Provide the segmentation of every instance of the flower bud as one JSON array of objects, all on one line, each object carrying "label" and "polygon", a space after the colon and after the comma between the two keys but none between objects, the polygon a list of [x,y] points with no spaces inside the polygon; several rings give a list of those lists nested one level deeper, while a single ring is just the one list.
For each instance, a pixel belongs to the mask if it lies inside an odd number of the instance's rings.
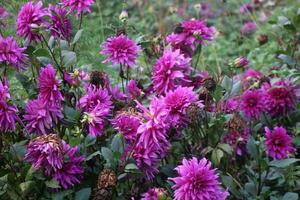
[{"label": "flower bud", "polygon": [[247,60],[248,59],[242,56],[241,56],[235,59],[233,65],[234,63],[234,66],[238,68],[242,68],[248,65],[249,63],[249,61]]},{"label": "flower bud", "polygon": [[125,22],[126,22],[128,18],[128,14],[126,10],[122,10],[122,11],[119,17],[119,20],[124,23]]}]

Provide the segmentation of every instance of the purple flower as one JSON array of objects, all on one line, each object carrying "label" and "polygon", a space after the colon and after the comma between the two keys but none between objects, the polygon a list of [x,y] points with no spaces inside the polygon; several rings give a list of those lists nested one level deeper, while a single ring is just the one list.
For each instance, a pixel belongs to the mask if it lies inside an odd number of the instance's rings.
[{"label": "purple flower", "polygon": [[264,109],[264,97],[263,93],[259,90],[248,90],[246,91],[245,91],[241,98],[241,110],[245,113],[246,117],[251,118],[258,119],[263,111]]},{"label": "purple flower", "polygon": [[163,55],[163,56],[159,58],[153,68],[152,79],[153,84],[154,86],[154,90],[159,94],[164,94],[170,90],[174,90],[180,83],[184,81],[189,81],[185,79],[185,74],[189,72],[190,70],[190,58],[185,58],[183,54],[182,53],[181,55],[179,50],[172,51],[170,50],[166,50]]},{"label": "purple flower", "polygon": [[52,127],[53,126],[53,122],[57,122],[59,118],[60,119],[64,117],[63,116],[60,106],[53,104],[54,105],[46,104],[42,101],[39,99],[35,99],[37,100],[30,100],[27,104],[25,110],[24,120],[27,122],[27,127],[26,125],[27,130],[31,133],[35,132],[40,135],[42,134],[46,134]]},{"label": "purple flower", "polygon": [[10,65],[14,67],[19,71],[25,68],[26,64],[27,64],[28,58],[26,54],[24,54],[24,52],[26,48],[22,48],[18,46],[17,42],[15,41],[13,37],[10,36],[6,38],[3,38],[0,34],[0,63],[2,62],[8,65]]},{"label": "purple flower", "polygon": [[[198,99],[198,98],[192,87],[182,87],[180,86],[173,91],[168,91],[164,99],[165,106],[168,111],[168,120],[171,125],[175,127],[179,125],[183,125],[186,120],[185,118],[186,110],[192,103],[197,103]],[[198,103],[200,108],[204,106],[200,103]]]},{"label": "purple flower", "polygon": [[251,13],[253,10],[253,8],[251,4],[250,3],[247,3],[243,4],[240,8],[240,13],[243,14],[249,12]]},{"label": "purple flower", "polygon": [[246,58],[242,56],[239,57],[234,60],[234,65],[238,68],[242,68],[248,65],[249,64],[249,60]]},{"label": "purple flower", "polygon": [[243,85],[244,89],[246,89],[250,87],[256,83],[257,82],[263,77],[263,74],[262,73],[251,68],[248,68],[245,72],[243,76]]},{"label": "purple flower", "polygon": [[167,43],[171,45],[173,50],[179,49],[181,54],[182,54],[187,57],[192,57],[193,53],[195,49],[194,44],[190,41],[186,40],[186,36],[185,34],[181,34],[171,33],[166,38]]},{"label": "purple flower", "polygon": [[219,175],[216,173],[216,169],[211,169],[211,162],[204,158],[199,161],[194,156],[191,160],[183,159],[182,164],[175,168],[178,173],[178,177],[173,178],[169,179],[176,183],[172,188],[175,190],[174,200],[224,200],[230,195],[227,191],[223,191],[221,184],[218,180]]},{"label": "purple flower", "polygon": [[103,105],[99,104],[94,108],[94,109],[89,112],[86,112],[86,116],[88,125],[89,131],[90,136],[94,137],[101,136],[103,133],[104,128],[105,124],[105,120],[108,115],[110,112],[110,108],[108,107],[103,107]]},{"label": "purple flower", "polygon": [[130,39],[126,36],[122,34],[121,35],[108,38],[101,46],[102,51],[99,52],[107,58],[102,62],[106,63],[107,62],[112,62],[112,63],[117,65],[118,64],[125,66],[131,67],[131,66],[135,65],[137,56],[138,56],[138,52],[140,48],[134,41]]},{"label": "purple flower", "polygon": [[60,8],[59,6],[55,6],[49,5],[48,12],[48,14],[50,18],[50,22],[48,28],[50,29],[51,33],[52,36],[66,40],[69,40],[72,32],[72,26],[71,21],[65,8]]},{"label": "purple flower", "polygon": [[271,85],[269,84],[265,84],[264,83],[263,88],[265,95],[265,99],[264,104],[267,112],[273,117],[278,116],[286,115],[288,112],[296,110],[295,109],[295,103],[298,102],[299,98],[299,89],[288,80],[286,81],[282,81],[280,80],[275,82]]},{"label": "purple flower", "polygon": [[44,17],[46,14],[46,10],[43,8],[42,1],[38,1],[35,5],[35,3],[31,1],[23,5],[18,15],[17,20],[17,34],[22,37],[26,38],[29,42],[36,41],[40,41],[41,37],[39,33],[34,29],[38,29],[45,22]]},{"label": "purple flower", "polygon": [[56,170],[53,175],[63,189],[67,189],[79,183],[83,176],[84,170],[83,166],[83,162],[86,158],[83,156],[77,156],[75,155],[78,150],[78,146],[72,147],[68,144],[63,141],[63,147],[64,157],[65,159],[63,164],[62,167]]},{"label": "purple flower", "polygon": [[122,93],[119,86],[110,86],[109,89],[109,91],[113,99],[113,100],[122,102],[126,101],[127,97],[123,92]]},{"label": "purple flower", "polygon": [[137,82],[134,80],[130,80],[128,83],[127,88],[126,86],[126,91],[130,97],[131,99],[135,99],[141,96],[142,92],[143,91],[139,88],[138,87]]},{"label": "purple flower", "polygon": [[139,116],[133,111],[130,111],[126,112],[120,112],[115,118],[112,123],[114,128],[119,132],[124,135],[125,139],[130,143],[133,143],[136,139],[138,135],[137,132],[138,129],[141,124],[141,120]]},{"label": "purple flower", "polygon": [[51,104],[56,103],[60,104],[61,100],[63,100],[63,98],[61,93],[59,90],[60,81],[56,80],[56,71],[50,63],[49,65],[48,65],[40,70],[39,79],[39,98],[46,103],[50,103]]},{"label": "purple flower", "polygon": [[239,102],[239,98],[237,97],[233,97],[229,99],[224,102],[222,102],[222,106],[221,104],[223,112],[227,113],[231,113],[236,112],[239,108],[240,104]]},{"label": "purple flower", "polygon": [[70,73],[66,72],[64,72],[63,78],[70,86],[74,86],[75,87],[79,86],[82,81],[86,81],[89,80],[89,76],[85,71],[81,70],[79,70],[75,69],[74,72]]},{"label": "purple flower", "polygon": [[0,25],[2,25],[2,22],[1,21],[6,18],[10,15],[4,7],[0,7]]},{"label": "purple flower", "polygon": [[267,150],[267,154],[274,159],[282,159],[287,158],[289,154],[293,153],[295,149],[292,146],[292,140],[291,136],[288,135],[286,129],[282,128],[284,127],[279,127],[275,126],[272,132],[268,127],[265,127],[265,138],[266,136],[265,145]]},{"label": "purple flower", "polygon": [[249,22],[244,23],[242,29],[241,28],[241,33],[244,35],[248,35],[256,31],[257,27],[255,22],[251,21],[247,21]]},{"label": "purple flower", "polygon": [[13,106],[14,105],[9,105],[4,101],[0,100],[0,130],[1,132],[14,131],[15,129],[15,123],[18,118],[17,119],[17,114],[18,110],[17,107]]},{"label": "purple flower", "polygon": [[94,0],[62,0],[62,3],[64,7],[69,7],[72,12],[75,11],[76,11],[76,16],[79,17],[79,15],[85,11],[87,12],[91,12],[90,7],[94,2]]},{"label": "purple flower", "polygon": [[44,173],[48,174],[59,169],[63,167],[64,158],[63,145],[61,140],[58,135],[54,134],[48,134],[50,135],[46,135],[40,136],[30,141],[30,142],[27,147],[27,152],[24,159],[33,164],[33,165],[36,169],[45,168],[46,172]]},{"label": "purple flower", "polygon": [[6,77],[4,77],[2,82],[0,79],[0,101],[8,101],[6,100],[10,98],[9,89],[8,82]]},{"label": "purple flower", "polygon": [[246,147],[249,137],[249,129],[245,128],[244,129],[242,132],[236,130],[232,130],[228,132],[227,132],[222,141],[227,144],[228,144],[235,150],[236,154],[240,156],[244,155],[247,151],[246,152]]},{"label": "purple flower", "polygon": [[104,108],[112,109],[112,103],[111,98],[106,89],[98,88],[94,87],[96,86],[91,85],[85,90],[87,90],[87,94],[79,99],[79,107],[83,109],[83,111],[88,112],[94,110],[95,107],[99,105]]},{"label": "purple flower", "polygon": [[163,197],[166,197],[166,191],[162,188],[150,188],[147,192],[142,195],[142,199],[140,200],[155,200],[166,199]]}]

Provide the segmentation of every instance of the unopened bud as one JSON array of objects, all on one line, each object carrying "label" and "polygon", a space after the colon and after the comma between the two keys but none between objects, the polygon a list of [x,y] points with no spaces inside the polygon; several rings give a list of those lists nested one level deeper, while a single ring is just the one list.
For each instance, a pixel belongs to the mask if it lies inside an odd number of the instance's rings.
[{"label": "unopened bud", "polygon": [[125,22],[126,22],[128,18],[128,14],[126,10],[122,10],[122,11],[119,17],[119,20],[124,23]]}]

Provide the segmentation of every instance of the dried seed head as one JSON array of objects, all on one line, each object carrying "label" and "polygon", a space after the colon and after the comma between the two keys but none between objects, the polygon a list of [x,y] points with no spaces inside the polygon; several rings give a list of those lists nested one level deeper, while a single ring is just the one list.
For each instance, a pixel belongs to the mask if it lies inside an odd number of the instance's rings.
[{"label": "dried seed head", "polygon": [[217,85],[216,81],[211,77],[207,77],[209,78],[205,78],[202,83],[205,88],[209,91],[211,92],[215,90]]},{"label": "dried seed head", "polygon": [[92,200],[111,200],[112,193],[111,189],[94,189],[93,194]]},{"label": "dried seed head", "polygon": [[63,148],[62,141],[58,135],[56,134],[49,134],[47,135],[43,135],[38,137],[31,141],[33,142],[37,142],[37,141],[41,143],[49,143],[50,146],[54,149],[59,149],[57,150],[62,151]]},{"label": "dried seed head", "polygon": [[115,172],[109,169],[105,169],[99,174],[98,181],[98,189],[112,188],[116,186],[117,182],[117,178]]},{"label": "dried seed head", "polygon": [[238,114],[234,114],[233,118],[228,121],[227,125],[227,129],[230,131],[236,131],[242,133],[246,125],[246,123],[243,118],[239,115]]},{"label": "dried seed head", "polygon": [[187,119],[189,124],[196,125],[198,125],[200,122],[202,118],[202,112],[198,105],[197,105],[193,103],[187,108],[186,113]]},{"label": "dried seed head", "polygon": [[108,76],[105,72],[97,71],[93,71],[92,73],[91,71],[90,78],[90,83],[98,87],[101,86],[104,88],[106,88],[109,84]]}]

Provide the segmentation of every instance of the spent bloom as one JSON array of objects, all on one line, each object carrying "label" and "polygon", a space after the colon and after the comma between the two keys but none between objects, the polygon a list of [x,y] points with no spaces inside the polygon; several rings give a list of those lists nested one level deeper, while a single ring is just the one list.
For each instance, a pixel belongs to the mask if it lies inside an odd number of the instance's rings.
[{"label": "spent bloom", "polygon": [[28,58],[26,54],[24,52],[26,48],[21,48],[17,43],[14,38],[10,36],[6,38],[3,38],[0,34],[0,63],[2,62],[13,67],[15,67],[18,71],[24,69],[26,65]]},{"label": "spent bloom", "polygon": [[184,158],[181,165],[180,165],[175,168],[179,176],[170,179],[176,184],[172,187],[175,191],[174,200],[188,200],[192,199],[197,200],[225,200],[229,195],[228,191],[223,191],[221,184],[218,180],[219,176],[215,169],[211,169],[211,162],[204,158],[198,161],[194,156],[192,159],[188,160]]},{"label": "spent bloom", "polygon": [[267,112],[272,116],[277,116],[286,115],[287,113],[295,110],[295,103],[298,102],[299,98],[299,91],[298,87],[294,85],[288,80],[284,81],[279,80],[271,84],[265,84],[264,83],[263,88],[265,95],[264,104]]},{"label": "spent bloom", "polygon": [[91,6],[95,1],[93,0],[62,0],[62,3],[64,7],[69,7],[72,12],[76,12],[76,16],[79,17],[79,15],[83,13],[84,11],[89,12],[91,12],[90,8]]},{"label": "spent bloom", "polygon": [[258,85],[259,81],[264,75],[262,73],[251,68],[248,68],[243,75],[242,82],[243,80],[243,88],[246,89],[250,87],[252,87]]},{"label": "spent bloom", "polygon": [[261,116],[260,115],[264,110],[264,96],[261,90],[248,90],[244,92],[241,98],[241,109],[248,118],[252,118],[257,119]]},{"label": "spent bloom", "polygon": [[237,155],[241,156],[245,154],[247,152],[246,147],[249,137],[249,129],[245,128],[243,131],[231,130],[227,132],[222,141],[227,144],[228,144],[233,148]]},{"label": "spent bloom", "polygon": [[170,90],[174,90],[181,83],[185,81],[187,82],[188,80],[187,81],[184,75],[190,71],[190,58],[185,58],[183,54],[182,53],[181,55],[179,50],[172,51],[170,50],[166,50],[162,56],[157,61],[153,68],[152,77],[152,81],[154,86],[154,90],[159,94],[164,94]]},{"label": "spent bloom", "polygon": [[102,51],[99,53],[107,57],[106,58],[103,62],[105,63],[110,62],[117,65],[118,64],[131,67],[131,66],[135,65],[137,56],[138,56],[138,52],[140,48],[135,42],[126,36],[122,34],[121,35],[108,38],[101,46]]},{"label": "spent bloom", "polygon": [[278,159],[278,160],[282,159],[287,158],[289,154],[293,153],[295,149],[292,146],[292,137],[288,135],[286,130],[282,127],[277,127],[277,126],[272,130],[271,130],[267,127],[265,127],[265,136],[266,140],[265,141],[265,145],[267,150],[267,154],[274,159]]},{"label": "spent bloom", "polygon": [[242,29],[241,28],[241,32],[243,35],[247,35],[252,33],[256,31],[257,27],[255,22],[251,21],[247,21],[249,22],[244,23]]},{"label": "spent bloom", "polygon": [[130,80],[127,85],[126,90],[126,91],[128,95],[128,97],[129,95],[131,99],[134,99],[141,96],[142,92],[142,91],[138,86],[137,82],[134,80]]},{"label": "spent bloom", "polygon": [[17,34],[21,37],[25,38],[26,39],[30,42],[35,41],[40,41],[41,37],[39,33],[35,29],[43,25],[44,21],[45,23],[44,17],[45,17],[47,13],[45,9],[43,7],[42,1],[38,1],[37,3],[32,2],[34,1],[30,1],[23,5],[18,15],[17,20]]},{"label": "spent bloom", "polygon": [[51,33],[52,36],[66,40],[70,39],[70,38],[72,31],[72,26],[71,21],[65,8],[60,8],[59,6],[55,6],[49,5],[48,10],[48,14],[50,18],[50,24],[49,22],[48,28],[50,29]]},{"label": "spent bloom", "polygon": [[60,82],[56,79],[56,71],[50,63],[49,65],[48,65],[40,70],[39,79],[39,98],[46,103],[51,103],[49,104],[56,103],[60,103],[63,98],[61,93],[59,89]]}]

